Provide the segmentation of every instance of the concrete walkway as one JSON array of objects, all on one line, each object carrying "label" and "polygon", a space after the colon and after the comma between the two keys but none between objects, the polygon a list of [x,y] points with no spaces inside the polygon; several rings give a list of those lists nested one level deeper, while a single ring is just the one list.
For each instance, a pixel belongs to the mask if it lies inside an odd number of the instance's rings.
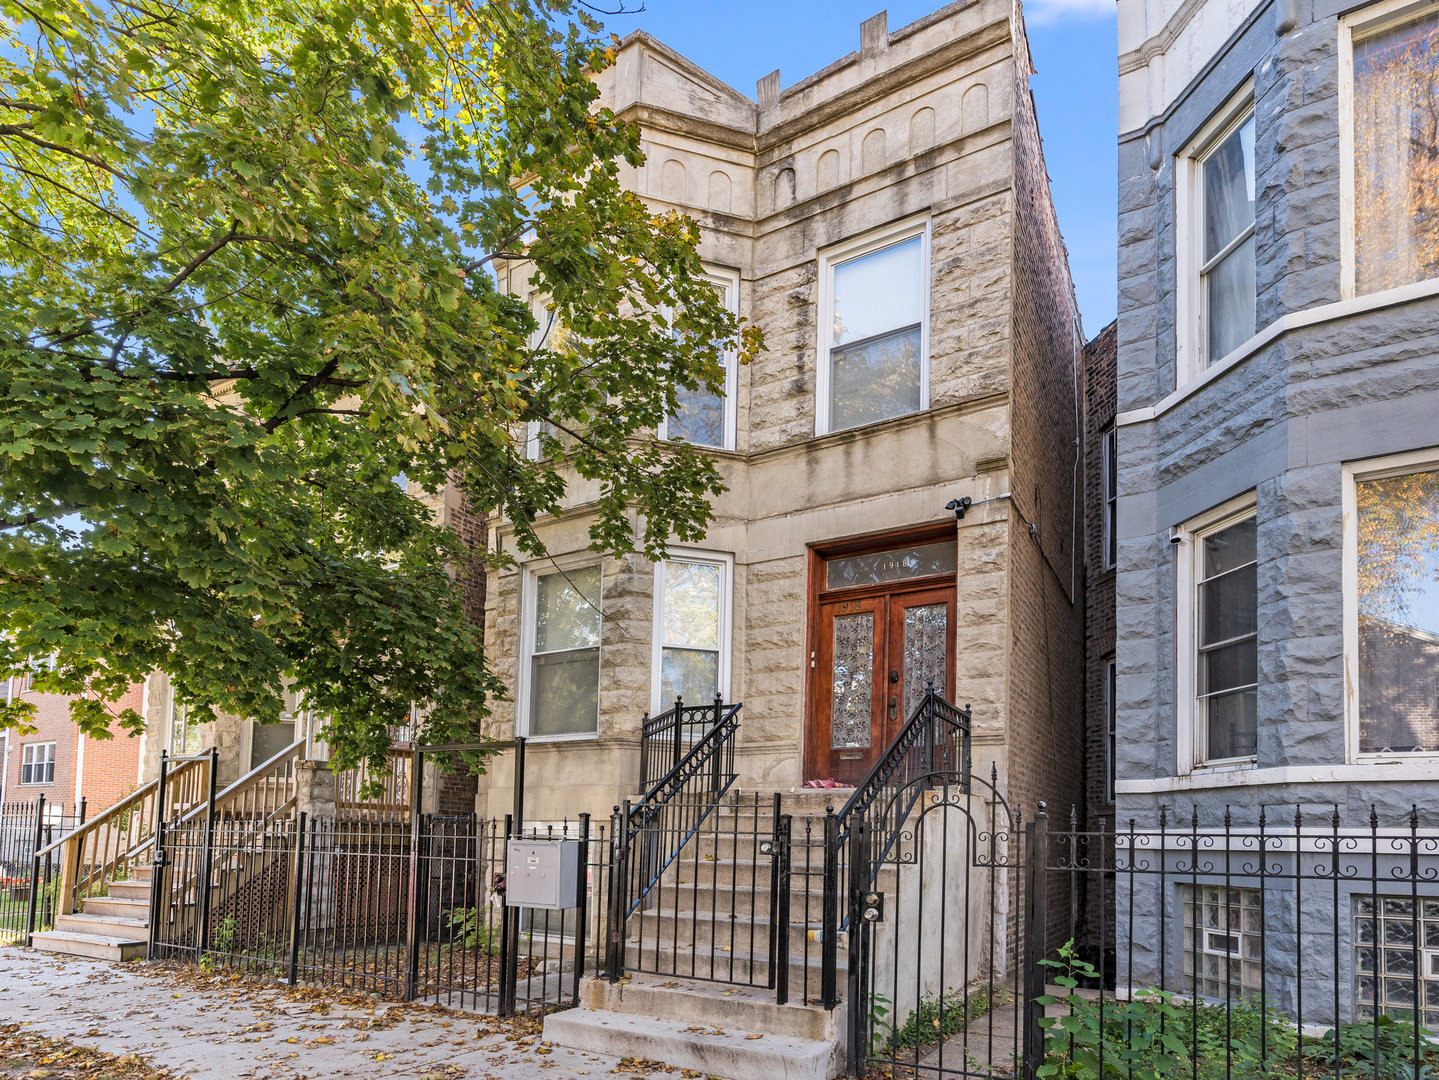
[{"label": "concrete walkway", "polygon": [[437,1080],[570,1080],[581,1077],[678,1078],[685,1075],[657,1063],[582,1053],[543,1044],[533,1023],[513,1023],[416,1005],[398,1005],[350,997],[332,1004],[333,995],[320,990],[271,988],[261,981],[236,981],[225,974],[207,975],[197,969],[165,969],[141,963],[120,964],[35,953],[15,947],[0,947],[0,1022],[18,1022],[35,1032],[118,1055],[138,1054],[150,1058],[151,1064],[192,1080],[320,1080],[326,1078]]}]

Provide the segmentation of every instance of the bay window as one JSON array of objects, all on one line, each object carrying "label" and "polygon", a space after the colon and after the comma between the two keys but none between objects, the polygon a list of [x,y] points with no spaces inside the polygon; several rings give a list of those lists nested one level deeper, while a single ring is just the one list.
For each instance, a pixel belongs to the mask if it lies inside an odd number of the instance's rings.
[{"label": "bay window", "polygon": [[1340,37],[1347,45],[1349,78],[1340,92],[1348,95],[1350,117],[1344,133],[1350,145],[1343,159],[1354,219],[1345,239],[1351,249],[1346,273],[1352,275],[1352,292],[1362,295],[1439,276],[1439,137],[1439,10],[1431,8],[1415,18],[1413,5],[1389,3],[1362,12],[1362,25],[1343,24]]},{"label": "bay window", "polygon": [[1351,695],[1350,711],[1356,722],[1359,753],[1410,753],[1439,751],[1439,594],[1439,462],[1432,454],[1402,456],[1347,469],[1346,496],[1350,534],[1346,538],[1346,612]]}]

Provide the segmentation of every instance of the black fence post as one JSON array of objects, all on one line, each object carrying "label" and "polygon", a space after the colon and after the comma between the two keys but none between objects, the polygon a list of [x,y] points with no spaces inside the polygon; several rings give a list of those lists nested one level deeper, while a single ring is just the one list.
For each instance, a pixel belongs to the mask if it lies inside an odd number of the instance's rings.
[{"label": "black fence post", "polygon": [[851,827],[848,885],[846,900],[848,915],[848,951],[847,992],[848,1026],[850,1038],[849,1059],[850,1073],[861,1078],[868,1076],[869,1016],[869,970],[866,925],[861,915],[863,889],[868,887],[865,877],[871,864],[870,825],[862,815]]},{"label": "black fence post", "polygon": [[589,905],[588,869],[589,857],[590,814],[586,812],[579,815],[579,872],[583,876],[579,887],[575,948],[573,1000],[574,1005],[579,1005],[581,979],[584,973]]},{"label": "black fence post", "polygon": [[305,884],[307,866],[305,858],[305,838],[307,813],[301,810],[298,814],[295,835],[295,859],[293,877],[293,891],[291,911],[287,981],[290,986],[296,985],[298,977],[298,963],[301,933],[302,899],[306,891]]},{"label": "black fence post", "polygon": [[208,949],[209,939],[215,820],[215,806],[217,790],[217,747],[210,747],[207,775],[207,797],[205,821],[205,831],[202,850],[199,901],[198,955],[203,955]]},{"label": "black fence post", "polygon": [[1045,804],[1041,801],[1037,815],[1025,826],[1025,845],[1024,862],[1026,881],[1026,901],[1024,946],[1023,1071],[1024,1080],[1034,1080],[1044,1060],[1045,1032],[1039,1021],[1044,1017],[1044,1007],[1036,1000],[1045,993],[1046,980],[1043,962],[1047,954],[1047,831],[1048,821]]},{"label": "black fence post", "polygon": [[40,859],[38,853],[43,844],[46,796],[42,793],[38,796],[32,848],[31,870],[28,901],[26,942],[27,947],[32,946],[36,923],[38,898],[40,893]]},{"label": "black fence post", "polygon": [[[516,969],[511,930],[514,923],[514,911],[506,897],[501,908],[501,931],[499,961],[500,970],[498,1004],[497,1013],[502,1018],[512,1017],[513,1013],[516,987],[511,976],[512,964]],[[508,886],[508,849],[513,827],[513,815],[505,815],[500,858],[506,869],[506,883]]]},{"label": "black fence post", "polygon": [[677,696],[675,700],[674,711],[674,719],[671,725],[672,739],[672,759],[670,765],[671,769],[678,767],[684,754],[683,743],[683,702],[681,697]]},{"label": "black fence post", "polygon": [[610,873],[606,935],[606,973],[610,982],[616,982],[623,976],[624,962],[626,910],[625,889],[628,873],[629,838],[627,804],[624,811],[618,805],[613,808],[611,820],[611,844]]},{"label": "black fence post", "polygon": [[[147,960],[156,960],[158,940],[161,928],[161,914],[166,903],[165,854],[166,824],[161,818],[153,834],[154,852],[152,860],[150,907],[150,916],[147,937]],[[201,957],[197,950],[196,961]],[[208,873],[208,866],[204,871]],[[164,763],[162,759],[162,771]]]},{"label": "black fence post", "polygon": [[821,1002],[824,1009],[833,1009],[838,1002],[837,973],[838,902],[839,876],[838,823],[832,805],[826,808],[823,833],[824,840],[823,885],[821,938]]},{"label": "black fence post", "polygon": [[424,754],[417,748],[412,751],[411,761],[410,854],[408,872],[408,895],[406,956],[403,1000],[412,1001],[416,995],[418,979],[418,957],[420,933],[420,875],[422,822],[421,818]]},{"label": "black fence post", "polygon": [[[773,890],[777,897],[778,904],[774,922],[778,936],[776,954],[773,959],[776,984],[776,1002],[780,1005],[787,1004],[789,996],[790,960],[789,939],[790,935],[792,828],[792,815],[779,815],[776,832],[776,865]],[[780,799],[776,794],[776,806]]]}]

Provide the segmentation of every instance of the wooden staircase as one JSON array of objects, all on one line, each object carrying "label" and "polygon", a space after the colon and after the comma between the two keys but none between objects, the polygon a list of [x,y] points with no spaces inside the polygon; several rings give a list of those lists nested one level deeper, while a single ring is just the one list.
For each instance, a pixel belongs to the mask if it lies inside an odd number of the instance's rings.
[{"label": "wooden staircase", "polygon": [[115,961],[126,961],[143,957],[147,950],[150,915],[152,866],[135,865],[131,870],[131,879],[110,881],[106,895],[92,897],[84,901],[84,911],[56,915],[54,930],[34,933],[32,947],[43,951]]}]

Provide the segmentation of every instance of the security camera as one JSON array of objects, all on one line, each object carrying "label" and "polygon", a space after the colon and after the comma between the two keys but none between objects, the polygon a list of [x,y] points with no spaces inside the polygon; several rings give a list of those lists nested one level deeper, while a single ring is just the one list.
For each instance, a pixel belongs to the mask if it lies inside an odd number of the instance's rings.
[{"label": "security camera", "polygon": [[1187,533],[1181,526],[1172,526],[1169,532],[1169,543],[1173,545],[1178,545],[1184,542],[1187,538]]},{"label": "security camera", "polygon": [[953,499],[945,504],[945,509],[949,510],[954,512],[957,520],[963,520],[966,512],[973,503],[973,499],[968,496],[964,496],[957,499]]}]

